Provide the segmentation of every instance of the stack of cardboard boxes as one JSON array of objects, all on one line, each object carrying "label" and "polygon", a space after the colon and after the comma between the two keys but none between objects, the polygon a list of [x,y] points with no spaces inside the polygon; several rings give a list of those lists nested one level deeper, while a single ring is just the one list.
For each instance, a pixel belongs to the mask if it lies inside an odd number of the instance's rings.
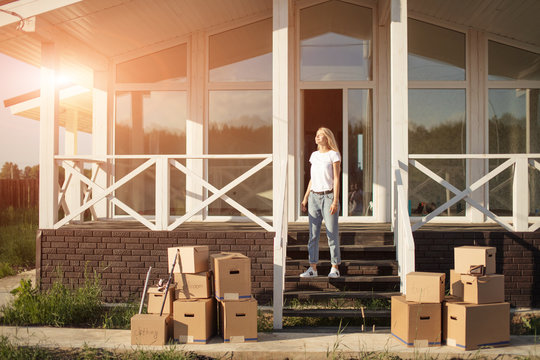
[{"label": "stack of cardboard boxes", "polygon": [[495,274],[495,247],[463,246],[454,249],[455,268],[450,271],[450,296],[444,296],[445,273],[412,272],[406,275],[406,296],[392,296],[391,309],[391,334],[407,346],[437,346],[443,343],[466,350],[471,350],[483,347],[503,346],[509,344],[509,303],[504,302],[504,275]]},{"label": "stack of cardboard boxes", "polygon": [[446,298],[443,304],[443,336],[447,345],[457,347],[466,350],[471,350],[483,347],[505,346],[509,344],[510,336],[510,304],[504,301],[504,275],[496,273],[496,248],[492,247],[472,246],[455,247],[454,254],[454,269],[450,270],[450,296]]},{"label": "stack of cardboard boxes", "polygon": [[[172,338],[175,342],[186,343],[207,343],[215,334],[218,323],[216,315],[219,311],[219,329],[225,341],[257,341],[257,303],[251,296],[251,268],[250,259],[241,254],[223,253],[212,255],[210,259],[208,246],[169,247],[168,254],[169,269],[172,269],[171,281],[166,300],[164,288],[153,287],[148,290],[148,314],[137,314],[131,320],[131,332],[132,344],[143,345],[164,345]],[[215,290],[215,299],[212,290],[212,282]],[[173,264],[176,256],[178,256],[174,269]],[[209,259],[211,268],[209,272]],[[215,300],[219,302],[218,307]]]},{"label": "stack of cardboard boxes", "polygon": [[444,299],[445,279],[445,273],[412,272],[406,275],[406,296],[393,296],[391,300],[391,334],[403,343],[408,346],[424,347],[429,346],[441,346],[441,315],[442,303]]}]

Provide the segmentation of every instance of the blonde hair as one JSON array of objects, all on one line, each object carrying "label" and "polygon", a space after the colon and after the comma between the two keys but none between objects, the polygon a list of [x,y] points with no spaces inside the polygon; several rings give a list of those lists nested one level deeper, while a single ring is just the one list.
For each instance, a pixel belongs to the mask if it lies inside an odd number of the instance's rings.
[{"label": "blonde hair", "polygon": [[[328,128],[324,127],[320,127],[317,131],[322,131],[327,140],[328,146],[331,150],[335,151],[340,154],[333,132]],[[320,147],[318,144],[318,150],[320,150],[319,147]]]}]

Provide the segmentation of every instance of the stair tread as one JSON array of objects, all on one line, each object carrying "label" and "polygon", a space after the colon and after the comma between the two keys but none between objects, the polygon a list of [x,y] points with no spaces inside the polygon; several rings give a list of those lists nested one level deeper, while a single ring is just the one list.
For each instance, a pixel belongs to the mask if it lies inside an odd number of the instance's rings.
[{"label": "stair tread", "polygon": [[283,308],[283,316],[316,317],[384,317],[390,317],[391,313],[389,309],[363,309],[363,313],[361,309],[293,309]]},{"label": "stair tread", "polygon": [[[395,245],[340,245],[340,249],[343,250],[373,251],[391,252],[396,250]],[[288,245],[286,250],[298,250],[307,251],[307,244],[303,244],[299,245]],[[327,246],[320,245],[318,250],[326,250],[330,248],[326,245]]]},{"label": "stair tread", "polygon": [[[397,265],[397,261],[394,259],[380,259],[376,260],[372,259],[357,259],[355,260],[342,260],[340,264],[344,266],[365,265],[370,266],[368,265],[376,266],[387,265],[391,266],[393,265]],[[309,259],[287,259],[287,264],[294,265],[309,265]],[[318,267],[331,266],[331,261],[329,260],[319,260]]]},{"label": "stair tread", "polygon": [[353,298],[357,297],[378,298],[389,298],[392,296],[398,296],[402,294],[400,292],[370,291],[342,291],[335,289],[337,290],[326,290],[322,291],[310,290],[294,290],[284,291],[284,296],[297,296],[322,297],[346,297]]},{"label": "stair tread", "polygon": [[323,275],[312,277],[300,277],[297,275],[286,275],[285,278],[287,280],[292,280],[304,282],[317,281],[343,282],[400,282],[400,277],[396,275],[348,275],[342,276],[338,278],[330,278],[327,276]]}]

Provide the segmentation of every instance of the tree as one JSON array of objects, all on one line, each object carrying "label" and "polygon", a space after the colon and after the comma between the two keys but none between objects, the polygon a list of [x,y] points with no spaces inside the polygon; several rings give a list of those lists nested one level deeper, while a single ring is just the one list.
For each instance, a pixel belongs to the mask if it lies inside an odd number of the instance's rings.
[{"label": "tree", "polygon": [[21,177],[21,171],[18,167],[18,165],[11,162],[5,162],[0,171],[0,179],[20,179]]},{"label": "tree", "polygon": [[35,165],[31,167],[30,166],[26,166],[24,170],[23,178],[28,179],[38,179],[39,177],[39,165]]}]

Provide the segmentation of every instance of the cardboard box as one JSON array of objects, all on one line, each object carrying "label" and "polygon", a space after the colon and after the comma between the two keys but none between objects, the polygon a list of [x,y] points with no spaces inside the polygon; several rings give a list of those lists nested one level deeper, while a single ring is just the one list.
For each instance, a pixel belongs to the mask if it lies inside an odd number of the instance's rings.
[{"label": "cardboard box", "polygon": [[449,288],[450,295],[452,295],[463,300],[463,293],[464,289],[463,287],[463,283],[461,279],[461,274],[452,269],[450,269],[450,273]]},{"label": "cardboard box", "polygon": [[241,300],[228,300],[220,302],[220,332],[225,342],[254,342],[258,341],[257,326],[257,301],[251,297],[249,300],[239,301]]},{"label": "cardboard box", "polygon": [[469,303],[478,304],[482,304],[504,302],[504,275],[498,274],[490,274],[492,275],[481,276],[465,275],[461,275],[461,279],[464,289],[463,301]]},{"label": "cardboard box", "polygon": [[169,339],[169,331],[172,320],[169,314],[161,316],[158,314],[136,314],[131,319],[131,345],[164,345],[168,343]]},{"label": "cardboard box", "polygon": [[[165,290],[159,292],[157,287],[151,287],[147,289],[148,295],[148,306],[147,310],[148,314],[160,314],[165,294]],[[172,313],[173,309],[173,304],[175,288],[174,284],[171,284],[168,291],[167,298],[163,307],[163,313],[168,314]]]},{"label": "cardboard box", "polygon": [[419,272],[411,272],[406,275],[406,300],[411,301],[425,303],[440,303],[444,300],[445,279],[446,275],[443,273]]},{"label": "cardboard box", "polygon": [[174,274],[175,290],[175,299],[185,299],[208,298],[212,296],[210,276],[210,272],[203,272],[195,274],[177,273]]},{"label": "cardboard box", "polygon": [[215,297],[219,300],[234,300],[251,299],[251,262],[249,258],[242,254],[238,253],[220,253],[211,255],[211,264],[214,276],[214,287]]},{"label": "cardboard box", "polygon": [[180,253],[180,257],[177,261],[173,270],[173,273],[196,273],[208,271],[209,247],[207,246],[185,246],[181,247],[174,247],[168,248],[168,270],[170,271],[178,249]]},{"label": "cardboard box", "polygon": [[445,302],[443,308],[443,316],[446,320],[445,321],[444,337],[446,334],[446,345],[456,347],[465,350],[472,350],[484,347],[495,347],[508,345],[510,341],[510,303],[479,304],[481,305],[458,302]]},{"label": "cardboard box", "polygon": [[393,296],[391,299],[391,334],[402,343],[409,347],[441,346],[441,303],[422,303],[406,301],[405,296]]},{"label": "cardboard box", "polygon": [[182,343],[207,343],[215,333],[216,315],[216,307],[214,298],[207,299],[182,299],[174,301],[173,310],[173,329],[174,339]]},{"label": "cardboard box", "polygon": [[485,266],[485,274],[492,274],[496,273],[496,264],[495,260],[496,256],[496,247],[474,246],[463,246],[454,248],[454,269],[457,273],[464,274],[468,274],[472,265],[481,265]]}]

